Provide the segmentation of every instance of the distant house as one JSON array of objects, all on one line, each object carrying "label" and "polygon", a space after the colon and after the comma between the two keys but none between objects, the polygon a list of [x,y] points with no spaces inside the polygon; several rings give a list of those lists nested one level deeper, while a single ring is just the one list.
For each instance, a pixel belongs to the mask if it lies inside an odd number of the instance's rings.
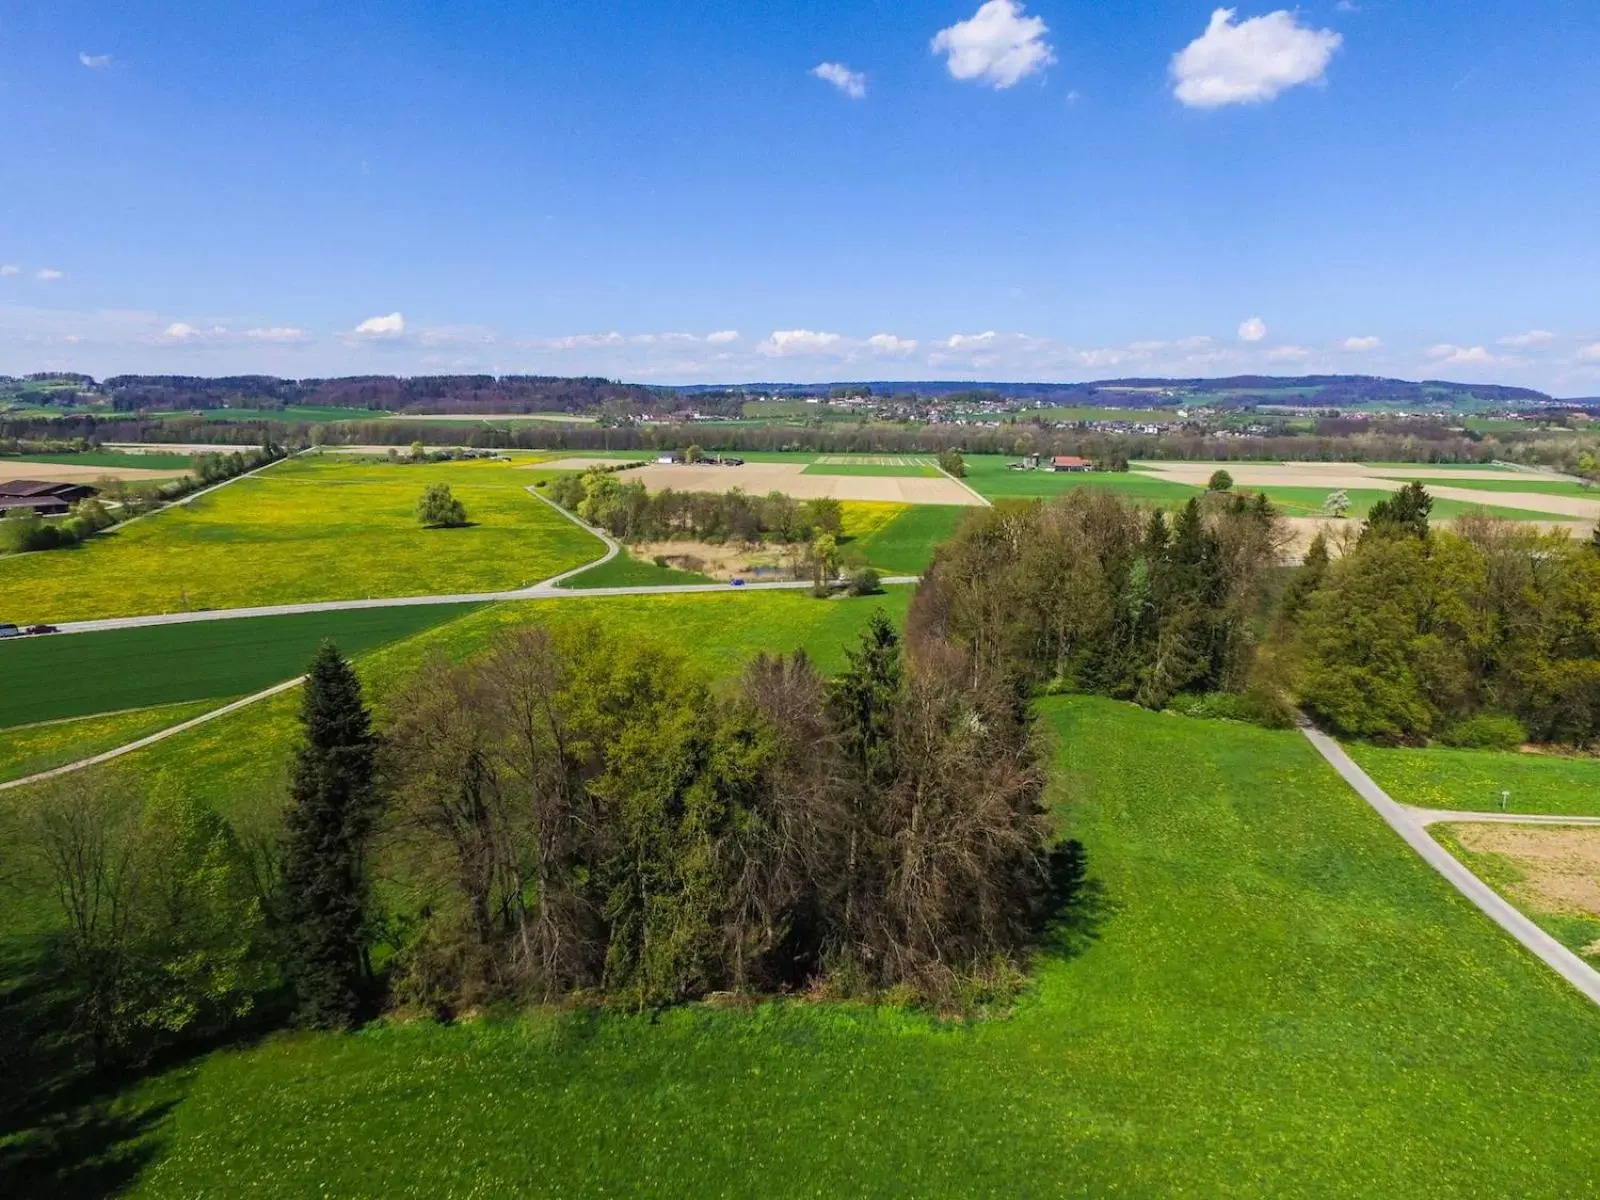
[{"label": "distant house", "polygon": [[677,463],[681,461],[680,456],[674,453],[659,454],[656,460],[658,464],[669,465]]},{"label": "distant house", "polygon": [[1041,462],[1041,455],[1036,453],[1028,453],[1021,461],[1008,464],[1010,470],[1034,470],[1039,469]]},{"label": "distant house", "polygon": [[1059,472],[1088,472],[1094,470],[1092,461],[1076,456],[1054,456],[1051,460],[1050,469]]},{"label": "distant house", "polygon": [[74,503],[95,494],[96,489],[79,484],[30,480],[0,481],[0,513],[15,509],[31,510],[43,516],[65,515]]}]

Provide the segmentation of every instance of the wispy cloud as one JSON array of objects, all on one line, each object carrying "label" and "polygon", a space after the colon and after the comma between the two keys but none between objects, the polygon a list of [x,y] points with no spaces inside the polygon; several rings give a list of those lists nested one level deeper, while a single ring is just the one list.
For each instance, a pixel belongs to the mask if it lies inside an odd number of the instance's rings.
[{"label": "wispy cloud", "polygon": [[92,54],[85,52],[80,52],[78,56],[79,61],[84,67],[97,70],[109,67],[113,61],[113,56],[109,54]]},{"label": "wispy cloud", "polygon": [[1552,332],[1540,329],[1505,336],[1498,339],[1498,344],[1510,347],[1523,348],[1528,348],[1549,343],[1554,340],[1555,336]]},{"label": "wispy cloud", "polygon": [[1283,10],[1236,23],[1236,9],[1220,8],[1214,11],[1205,32],[1173,57],[1170,70],[1176,96],[1187,107],[1210,108],[1270,101],[1291,87],[1320,82],[1335,51],[1342,45],[1343,37],[1334,31],[1313,29],[1300,25],[1296,14]]},{"label": "wispy cloud", "polygon": [[1340,344],[1341,349],[1351,352],[1368,352],[1380,348],[1383,340],[1375,336],[1352,336],[1344,339]]},{"label": "wispy cloud", "polygon": [[1262,319],[1257,316],[1252,316],[1241,323],[1237,331],[1239,339],[1248,343],[1254,343],[1262,341],[1267,336],[1268,328]]},{"label": "wispy cloud", "polygon": [[865,74],[851,69],[842,63],[834,62],[824,62],[811,69],[810,74],[831,84],[848,97],[859,100],[865,98],[867,91],[867,82]]},{"label": "wispy cloud", "polygon": [[946,55],[946,66],[951,76],[959,80],[973,80],[1000,89],[1010,88],[1023,79],[1042,71],[1056,61],[1053,48],[1045,39],[1049,31],[1044,19],[1024,15],[1024,5],[1014,0],[986,0],[971,18],[941,30],[931,41],[932,53]]},{"label": "wispy cloud", "polygon": [[45,282],[51,282],[60,280],[65,277],[65,272],[54,268],[41,268],[35,272],[35,277],[38,281]]},{"label": "wispy cloud", "polygon": [[1487,365],[1496,362],[1496,358],[1481,345],[1466,347],[1449,344],[1439,344],[1428,350],[1428,358],[1440,365]]},{"label": "wispy cloud", "polygon": [[830,351],[839,346],[843,340],[841,334],[800,329],[787,330],[774,330],[757,348],[759,353],[773,357],[780,357],[796,355],[812,355]]},{"label": "wispy cloud", "polygon": [[359,323],[353,331],[356,336],[366,338],[393,338],[402,335],[406,328],[405,320],[401,312],[393,312],[387,315],[371,317]]},{"label": "wispy cloud", "polygon": [[705,338],[706,342],[712,345],[723,346],[736,342],[741,338],[739,332],[734,330],[723,330],[710,333]]},{"label": "wispy cloud", "polygon": [[13,277],[20,274],[20,268],[15,265],[7,264],[0,264],[0,277]]}]

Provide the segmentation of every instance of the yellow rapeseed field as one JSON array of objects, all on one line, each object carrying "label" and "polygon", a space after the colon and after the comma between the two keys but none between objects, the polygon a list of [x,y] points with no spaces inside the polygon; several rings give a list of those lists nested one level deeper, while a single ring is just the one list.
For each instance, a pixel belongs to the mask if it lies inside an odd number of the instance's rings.
[{"label": "yellow rapeseed field", "polygon": [[[596,540],[525,490],[540,477],[521,465],[491,462],[398,464],[319,456],[293,459],[206,496],[98,536],[80,548],[0,558],[0,621],[47,622],[312,601],[518,589],[598,557],[604,550]],[[446,482],[467,508],[469,528],[422,529],[413,510],[426,484]]]}]

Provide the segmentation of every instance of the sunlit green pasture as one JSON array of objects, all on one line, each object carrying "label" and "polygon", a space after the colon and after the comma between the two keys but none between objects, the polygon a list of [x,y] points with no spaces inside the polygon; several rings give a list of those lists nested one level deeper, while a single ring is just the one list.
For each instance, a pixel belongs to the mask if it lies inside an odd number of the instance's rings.
[{"label": "sunlit green pasture", "polygon": [[1600,1104],[1593,1054],[1600,1013],[1506,938],[1410,852],[1295,734],[1158,714],[1098,699],[1054,698],[1041,705],[1056,751],[1054,792],[1061,829],[1085,842],[1094,883],[1071,949],[1048,952],[1011,1019],[944,1026],[914,1014],[792,1001],[750,1009],[695,1006],[640,1017],[585,1010],[457,1025],[377,1025],[355,1036],[297,1035],[210,1056],[126,1091],[94,1124],[108,1185],[142,1196],[439,1195],[806,1195],[1585,1196],[1600,1188],[1600,1137],[1578,1115]]},{"label": "sunlit green pasture", "polygon": [[[481,592],[521,588],[600,556],[604,549],[597,540],[525,490],[536,477],[512,464],[481,462],[399,465],[328,456],[294,458],[200,498],[95,537],[77,549],[0,558],[0,594],[6,598],[5,620],[54,623],[94,618],[326,600]],[[425,486],[447,482],[466,507],[471,525],[465,529],[421,529],[414,507]]]},{"label": "sunlit green pasture", "polygon": [[1049,470],[1011,470],[1010,464],[1019,461],[1018,457],[998,455],[972,455],[966,457],[966,474],[964,482],[988,499],[1013,498],[1048,498],[1086,487],[1111,489],[1132,503],[1166,507],[1180,505],[1201,493],[1201,489],[1139,472],[1057,472]]},{"label": "sunlit green pasture", "polygon": [[1600,759],[1488,750],[1463,750],[1440,747],[1418,748],[1387,748],[1354,741],[1346,746],[1353,759],[1398,802],[1423,808],[1480,812],[1500,811],[1503,791],[1506,812],[1600,816]]}]

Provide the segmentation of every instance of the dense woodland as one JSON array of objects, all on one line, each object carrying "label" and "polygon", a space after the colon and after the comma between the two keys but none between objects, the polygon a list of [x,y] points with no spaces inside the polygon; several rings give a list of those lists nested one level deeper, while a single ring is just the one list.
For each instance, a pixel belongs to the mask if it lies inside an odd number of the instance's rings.
[{"label": "dense woodland", "polygon": [[1283,533],[1265,498],[1213,492],[1188,504],[1169,525],[1159,514],[1145,516],[1112,494],[1084,489],[1046,503],[1001,505],[970,517],[955,539],[941,547],[912,604],[910,629],[949,639],[1043,687],[1108,694],[1153,707],[1196,706],[1255,720],[1283,723],[1298,704],[1337,732],[1396,742],[1513,746],[1529,739],[1585,747],[1600,743],[1600,534],[1587,540],[1481,514],[1465,516],[1450,531],[1432,528],[1427,489],[1412,483],[1378,505],[1333,548],[1320,536],[1282,588],[1275,586]]}]

